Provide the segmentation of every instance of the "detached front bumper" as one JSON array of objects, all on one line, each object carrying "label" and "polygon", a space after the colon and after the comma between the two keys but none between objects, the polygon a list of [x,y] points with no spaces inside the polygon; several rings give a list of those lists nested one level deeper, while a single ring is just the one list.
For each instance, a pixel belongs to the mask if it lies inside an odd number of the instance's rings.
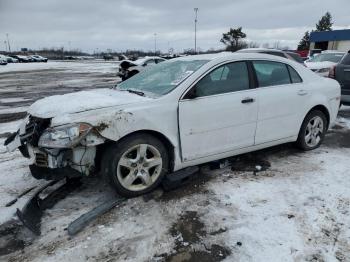
[{"label": "detached front bumper", "polygon": [[83,174],[74,169],[70,167],[56,168],[52,169],[52,168],[45,167],[41,167],[34,164],[33,164],[29,166],[32,176],[37,179],[54,180],[58,180],[62,179],[66,177],[70,178],[77,177],[81,177],[82,175]]}]

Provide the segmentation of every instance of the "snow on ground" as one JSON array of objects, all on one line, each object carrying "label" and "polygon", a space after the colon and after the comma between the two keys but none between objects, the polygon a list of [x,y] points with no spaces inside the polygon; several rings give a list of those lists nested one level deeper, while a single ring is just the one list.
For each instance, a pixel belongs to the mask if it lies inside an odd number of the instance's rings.
[{"label": "snow on ground", "polygon": [[[0,261],[350,261],[350,180],[348,179],[350,154],[350,107],[342,107],[336,124],[327,135],[323,146],[311,152],[301,152],[288,144],[233,158],[231,167],[213,170],[205,166],[189,184],[167,193],[158,188],[154,193],[141,197],[130,199],[99,218],[81,232],[70,238],[65,229],[71,221],[114,196],[113,190],[97,176],[83,180],[83,185],[44,213],[41,225],[41,237],[35,237],[19,223],[15,215],[16,208],[22,208],[34,191],[21,198],[11,208],[4,205],[25,190],[33,186],[39,186],[47,182],[33,179],[28,170],[28,161],[18,151],[7,153],[3,145],[4,137],[1,134],[16,130],[19,120],[8,121],[2,115],[21,112],[18,108],[27,106],[27,101],[13,100],[7,105],[6,114],[0,111]],[[0,82],[0,94],[3,86],[5,90],[16,90],[16,85]],[[73,79],[81,73],[62,74],[62,80]],[[93,76],[97,83],[98,77],[110,79],[109,73]],[[46,95],[49,87],[45,87],[39,95]],[[92,77],[85,77],[81,87]],[[25,98],[31,99],[31,90]],[[47,75],[47,81],[55,75]],[[28,88],[32,90],[38,81]],[[15,96],[5,96],[1,99],[11,98]],[[41,74],[42,70],[31,77]],[[67,72],[69,65],[65,65]]]},{"label": "snow on ground", "polygon": [[19,120],[11,122],[4,124],[0,124],[0,135],[1,135],[8,132],[13,132],[17,131],[19,126],[22,121],[23,120]]},{"label": "snow on ground", "polygon": [[10,63],[5,66],[0,66],[0,73],[31,71],[36,70],[53,70],[68,69],[74,71],[88,71],[95,72],[95,71],[107,73],[112,72],[116,72],[116,69],[119,64],[119,61],[102,61],[104,62],[98,61],[50,61],[50,60],[46,63]]}]

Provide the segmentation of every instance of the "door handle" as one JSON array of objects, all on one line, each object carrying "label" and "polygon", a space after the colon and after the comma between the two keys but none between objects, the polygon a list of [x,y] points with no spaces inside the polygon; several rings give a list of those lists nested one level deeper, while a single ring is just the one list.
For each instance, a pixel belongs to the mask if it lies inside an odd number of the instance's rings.
[{"label": "door handle", "polygon": [[244,103],[242,104],[247,103],[253,103],[254,101],[254,99],[252,98],[243,98],[245,99],[241,100],[241,103]]},{"label": "door handle", "polygon": [[344,69],[344,72],[350,72],[350,69]]},{"label": "door handle", "polygon": [[298,93],[298,95],[302,96],[307,95],[308,92],[305,90],[299,90]]}]

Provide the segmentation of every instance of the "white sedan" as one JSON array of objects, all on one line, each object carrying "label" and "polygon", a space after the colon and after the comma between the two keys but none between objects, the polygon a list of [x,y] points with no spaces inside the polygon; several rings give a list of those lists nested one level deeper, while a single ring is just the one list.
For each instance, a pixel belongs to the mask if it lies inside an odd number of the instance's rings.
[{"label": "white sedan", "polygon": [[252,53],[221,54],[192,56],[170,60],[148,68],[122,83],[114,89],[102,89],[49,97],[36,102],[29,108],[27,117],[17,132],[8,138],[5,143],[10,151],[19,148],[23,155],[32,160],[31,171],[35,178],[57,179],[66,176],[88,175],[92,172],[99,171],[108,178],[119,194],[130,197],[146,193],[157,187],[166,173],[170,173],[192,166],[288,142],[296,142],[303,150],[310,150],[320,146],[327,130],[336,119],[340,98],[340,87],[336,81],[318,76],[296,62],[275,56]]}]

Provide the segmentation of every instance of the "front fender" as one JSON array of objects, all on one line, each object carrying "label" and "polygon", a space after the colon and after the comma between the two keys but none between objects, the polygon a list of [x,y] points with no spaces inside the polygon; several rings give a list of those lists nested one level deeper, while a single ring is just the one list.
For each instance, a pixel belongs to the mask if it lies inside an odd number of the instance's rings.
[{"label": "front fender", "polygon": [[67,124],[67,123],[84,122],[93,126],[95,131],[104,138],[113,141],[117,141],[125,136],[138,131],[147,130],[154,131],[163,134],[170,142],[174,147],[178,147],[178,136],[177,113],[177,104],[171,104],[155,103],[153,104],[139,104],[129,108],[110,108],[98,109],[91,111],[78,113],[67,116],[57,117],[52,120],[52,126]]}]

